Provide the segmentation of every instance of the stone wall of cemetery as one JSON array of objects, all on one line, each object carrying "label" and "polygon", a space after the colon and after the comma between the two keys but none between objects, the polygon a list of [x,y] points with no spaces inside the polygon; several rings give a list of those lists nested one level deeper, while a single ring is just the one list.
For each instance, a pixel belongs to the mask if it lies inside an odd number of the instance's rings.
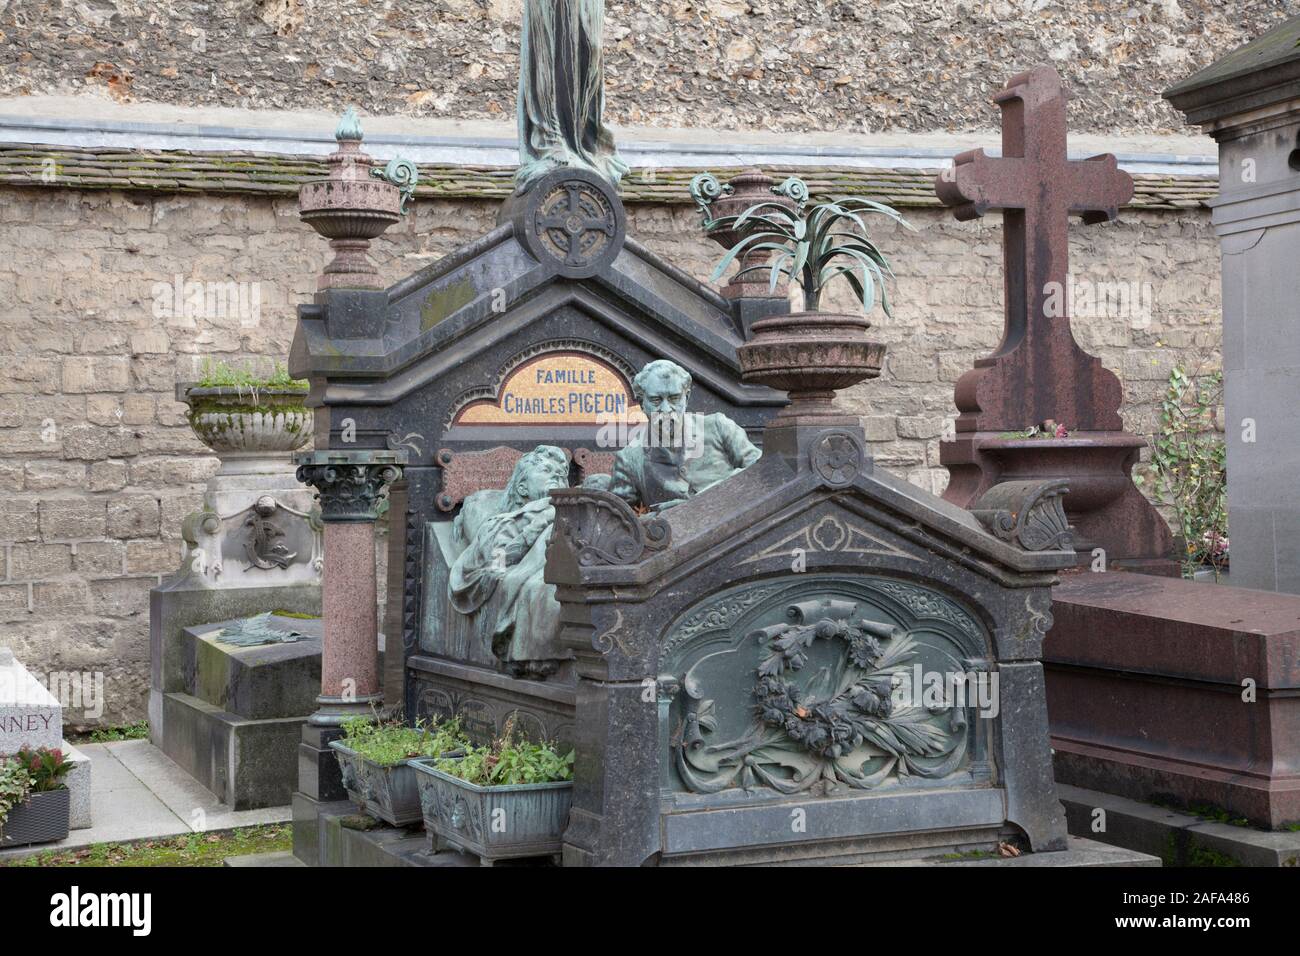
[{"label": "stone wall of cemetery", "polygon": [[[148,682],[148,589],[179,564],[181,518],[196,507],[216,461],[193,436],[172,391],[209,357],[226,360],[285,358],[294,332],[294,304],[309,299],[327,251],[325,243],[298,220],[294,199],[15,187],[0,193],[0,348],[5,356],[0,383],[0,640],[33,670],[103,671],[108,705],[100,724],[142,719]],[[941,209],[906,209],[917,231],[877,230],[879,240],[896,265],[895,316],[876,315],[877,333],[890,347],[883,378],[851,392],[880,465],[938,493],[945,485],[937,445],[952,409],[952,385],[1001,335],[1002,270],[999,219],[960,225]],[[1078,340],[1121,376],[1128,397],[1123,416],[1130,430],[1150,435],[1167,374],[1175,363],[1216,362],[1220,337],[1219,256],[1205,208],[1126,212],[1121,223],[1072,230],[1072,265],[1077,281],[1137,283],[1134,309],[1075,321]],[[389,282],[405,276],[493,226],[495,202],[425,201],[374,246],[374,257]],[[628,233],[694,274],[706,279],[720,250],[699,233],[697,212],[685,205],[630,204]],[[210,317],[177,315],[159,290],[187,280],[246,283],[248,308]]]},{"label": "stone wall of cemetery", "polygon": [[[988,98],[1010,74],[1042,62],[1056,65],[1077,97],[1070,105],[1071,130],[1112,134],[1188,130],[1180,116],[1155,94],[1296,12],[1291,0],[1164,0],[1130,3],[1047,0],[797,0],[607,0],[605,49],[609,118],[622,125],[792,131],[927,131],[988,129],[994,121]],[[510,120],[514,110],[522,0],[432,0],[411,4],[374,0],[95,0],[21,0],[0,5],[0,95],[100,93],[118,100],[267,109],[342,109],[351,103],[367,113]]]}]

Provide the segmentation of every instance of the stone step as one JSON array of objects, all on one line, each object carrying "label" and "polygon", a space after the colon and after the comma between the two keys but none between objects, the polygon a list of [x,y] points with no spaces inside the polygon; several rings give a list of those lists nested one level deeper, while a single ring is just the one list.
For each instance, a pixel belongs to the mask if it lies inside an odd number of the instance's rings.
[{"label": "stone step", "polygon": [[1058,794],[1066,811],[1067,824],[1071,833],[1121,848],[1157,855],[1169,866],[1226,866],[1300,867],[1300,831],[1269,831],[1222,822],[1127,798],[1058,783]]},{"label": "stone step", "polygon": [[902,866],[1021,867],[1158,867],[1162,865],[1160,858],[1149,854],[1113,846],[1093,840],[1079,837],[1069,837],[1067,850],[1054,852],[1027,853],[1017,857],[987,856],[954,859],[936,858],[894,860],[864,864],[868,866]]},{"label": "stone step", "polygon": [[306,716],[255,720],[241,717],[188,694],[170,693],[162,696],[163,730],[161,739],[154,741],[163,752],[233,811],[288,805],[297,781],[298,746]]}]

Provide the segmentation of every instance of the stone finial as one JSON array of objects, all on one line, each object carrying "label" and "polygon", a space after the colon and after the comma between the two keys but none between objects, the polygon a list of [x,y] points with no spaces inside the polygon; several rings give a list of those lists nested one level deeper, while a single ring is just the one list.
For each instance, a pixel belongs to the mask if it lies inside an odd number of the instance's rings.
[{"label": "stone finial", "polygon": [[375,161],[361,149],[362,130],[355,112],[350,106],[341,119],[335,133],[338,149],[328,156],[329,172],[327,178],[306,183],[299,191],[300,217],[330,242],[336,256],[324,269],[316,287],[322,291],[337,288],[382,289],[383,283],[367,253],[370,243],[401,217],[406,198],[400,186],[373,175]]},{"label": "stone finial", "polygon": [[354,107],[348,106],[340,118],[335,133],[335,138],[337,142],[352,141],[360,143],[364,137],[359,117]]}]

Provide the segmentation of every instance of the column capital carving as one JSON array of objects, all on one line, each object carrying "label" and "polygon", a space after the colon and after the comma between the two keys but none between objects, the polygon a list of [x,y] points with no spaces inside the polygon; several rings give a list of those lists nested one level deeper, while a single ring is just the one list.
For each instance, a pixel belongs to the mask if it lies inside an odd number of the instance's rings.
[{"label": "column capital carving", "polygon": [[327,522],[361,521],[374,522],[383,511],[389,486],[401,478],[408,456],[406,452],[377,449],[360,449],[346,451],[330,450],[305,453],[295,457],[298,480],[315,488],[320,502],[322,519]]}]

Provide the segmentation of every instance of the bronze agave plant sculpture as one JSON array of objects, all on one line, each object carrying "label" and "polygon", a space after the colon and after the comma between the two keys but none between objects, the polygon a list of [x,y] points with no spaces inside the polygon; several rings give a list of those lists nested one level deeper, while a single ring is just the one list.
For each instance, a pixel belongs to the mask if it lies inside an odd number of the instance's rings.
[{"label": "bronze agave plant sculpture", "polygon": [[[705,219],[705,229],[711,233],[727,232],[740,237],[718,263],[710,279],[717,282],[737,257],[753,262],[756,253],[771,253],[767,262],[742,268],[740,275],[768,269],[770,290],[774,294],[783,277],[798,282],[804,293],[805,311],[818,311],[827,284],[843,275],[866,313],[874,307],[877,289],[884,313],[892,316],[884,276],[894,277],[884,253],[869,236],[864,217],[876,213],[912,228],[898,211],[885,204],[858,197],[821,201],[805,209],[810,192],[803,182],[793,176],[771,190],[784,198],[756,202],[737,215]],[[702,175],[691,186],[697,198],[726,191],[724,186],[709,187]]]},{"label": "bronze agave plant sculpture", "polygon": [[[865,338],[871,324],[866,317],[878,298],[886,315],[892,315],[885,282],[894,275],[882,250],[868,237],[864,216],[877,213],[912,228],[895,209],[862,197],[815,203],[804,212],[809,194],[805,183],[793,177],[770,189],[776,197],[754,203],[735,216],[708,217],[708,205],[728,189],[706,174],[692,182],[692,192],[705,214],[705,228],[712,236],[726,235],[735,242],[714,269],[713,282],[718,280],[734,260],[742,261],[741,275],[767,269],[769,292],[774,294],[784,277],[799,283],[804,293],[804,312],[770,316],[753,323],[752,338],[737,350],[745,380],[787,391],[792,401],[771,424],[855,424],[857,418],[835,407],[835,392],[879,375],[886,348]],[[828,283],[843,276],[863,308],[860,314],[821,312],[821,300]]]}]

